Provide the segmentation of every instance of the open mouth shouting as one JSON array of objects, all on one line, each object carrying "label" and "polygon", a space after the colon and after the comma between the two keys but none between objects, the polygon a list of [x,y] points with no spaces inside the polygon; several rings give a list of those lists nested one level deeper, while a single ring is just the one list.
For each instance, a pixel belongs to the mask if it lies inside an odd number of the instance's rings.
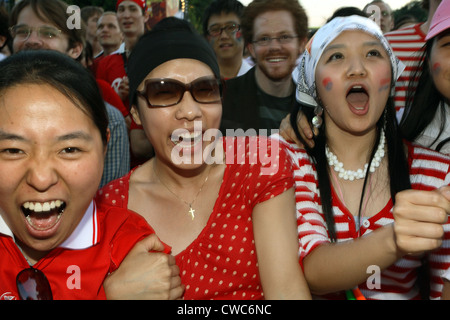
[{"label": "open mouth shouting", "polygon": [[364,86],[360,85],[353,85],[348,91],[346,97],[346,99],[351,108],[352,112],[356,113],[357,114],[365,114],[368,108],[369,96],[367,89]]},{"label": "open mouth shouting", "polygon": [[41,202],[26,202],[20,207],[25,217],[25,219],[29,227],[34,231],[41,232],[48,231],[55,227],[58,223],[66,207],[66,203],[61,200],[51,200],[53,201]]}]

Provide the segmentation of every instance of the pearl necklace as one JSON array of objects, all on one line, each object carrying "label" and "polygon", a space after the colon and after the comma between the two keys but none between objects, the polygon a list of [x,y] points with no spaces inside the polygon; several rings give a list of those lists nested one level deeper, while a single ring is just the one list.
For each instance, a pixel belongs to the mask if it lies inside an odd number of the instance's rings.
[{"label": "pearl necklace", "polygon": [[[349,170],[345,170],[343,167],[343,163],[338,160],[336,155],[329,150],[328,145],[325,146],[325,151],[329,166],[333,168],[338,174],[339,178],[343,178],[344,180],[348,180],[352,181],[356,179],[365,179],[367,170],[368,163],[365,164],[363,169],[359,169],[355,171]],[[370,166],[369,170],[371,173],[375,172],[376,168],[379,167],[382,160],[385,154],[384,148],[385,144],[385,135],[383,130],[381,130],[380,141],[376,152]]]}]

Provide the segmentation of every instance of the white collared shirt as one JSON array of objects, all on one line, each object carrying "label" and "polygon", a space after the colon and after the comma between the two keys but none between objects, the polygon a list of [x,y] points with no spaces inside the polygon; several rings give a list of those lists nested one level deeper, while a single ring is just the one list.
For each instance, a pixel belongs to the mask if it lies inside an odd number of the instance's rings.
[{"label": "white collared shirt", "polygon": [[[98,230],[97,209],[95,204],[93,199],[80,222],[70,236],[62,243],[58,247],[77,250],[84,249],[88,248],[98,243],[99,239]],[[14,234],[6,223],[0,214],[0,233],[9,236],[14,239]]]}]

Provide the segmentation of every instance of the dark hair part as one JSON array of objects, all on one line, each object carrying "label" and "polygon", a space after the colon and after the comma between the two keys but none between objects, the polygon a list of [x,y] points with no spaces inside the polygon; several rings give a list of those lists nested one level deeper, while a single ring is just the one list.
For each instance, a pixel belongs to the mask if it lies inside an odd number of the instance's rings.
[{"label": "dark hair part", "polygon": [[103,144],[107,146],[107,139],[108,117],[103,99],[101,95],[95,79],[80,63],[61,53],[51,50],[27,50],[15,54],[0,62],[0,92],[3,92],[9,88],[26,84],[49,85],[63,94],[73,103],[90,117],[99,130],[102,138]]},{"label": "dark hair part", "polygon": [[[391,11],[392,11],[389,5],[386,1],[380,0],[374,0],[370,2],[371,3],[366,4],[364,8],[363,7],[363,12],[367,12],[366,11],[369,7],[369,6],[379,3],[385,4],[388,8]],[[392,12],[390,12],[391,13],[392,15]]]},{"label": "dark hair part", "polygon": [[208,30],[209,21],[211,16],[216,15],[233,13],[241,20],[244,9],[244,5],[240,2],[236,0],[215,0],[207,7],[203,17],[203,36],[208,34],[207,30]]},{"label": "dark hair part", "polygon": [[294,27],[299,39],[306,38],[308,34],[308,18],[304,9],[300,4],[298,0],[254,0],[245,8],[241,22],[241,28],[246,45],[252,42],[254,34],[253,28],[255,19],[260,15],[270,11],[288,11],[292,16],[294,20]]},{"label": "dark hair part", "polygon": [[84,21],[81,21],[81,28],[75,28],[69,29],[66,24],[71,13],[67,13],[68,4],[60,0],[22,0],[13,7],[10,17],[10,26],[13,26],[17,24],[19,14],[25,7],[30,6],[36,15],[42,20],[53,24],[69,37],[69,49],[73,48],[78,44],[82,44],[84,49],[85,41],[85,25]]},{"label": "dark hair part", "polygon": [[[375,143],[373,144],[369,163],[369,168],[375,154],[380,138],[381,129],[385,129],[385,134],[387,147],[388,167],[391,198],[395,204],[395,195],[400,191],[411,188],[409,173],[409,168],[403,142],[400,135],[393,99],[391,96],[387,102],[384,114],[377,122],[378,133]],[[314,115],[313,108],[300,105],[296,103],[293,111],[290,117],[290,122],[298,139],[303,142],[306,150],[313,160],[315,164],[318,178],[318,185],[320,192],[321,204],[327,226],[330,239],[335,243],[337,239],[332,202],[331,182],[329,177],[330,170],[325,153],[325,148],[327,140],[325,134],[325,118],[322,126],[319,130],[319,134],[315,138],[315,148],[309,148],[301,136],[297,123],[298,114],[301,111],[306,115],[310,123]],[[369,175],[367,173],[360,199],[359,214],[360,217],[366,187]]]},{"label": "dark hair part", "polygon": [[[430,147],[438,141],[447,126],[445,98],[439,91],[433,81],[429,64],[429,59],[435,38],[427,41],[423,48],[420,65],[413,74],[412,79],[418,81],[416,86],[415,81],[410,81],[406,99],[406,103],[404,113],[400,123],[401,129],[406,140],[415,141],[433,120],[438,113],[440,112],[442,121],[440,124],[440,130],[434,141],[430,145],[425,147]],[[440,142],[436,148],[439,152],[443,146],[450,141],[450,137],[448,137]]]},{"label": "dark hair part", "polygon": [[100,17],[104,12],[104,10],[102,7],[94,6],[86,6],[82,8],[80,13],[82,20],[86,23],[87,23],[90,17],[97,15]]},{"label": "dark hair part", "polygon": [[367,17],[367,14],[365,12],[358,8],[349,6],[350,7],[343,7],[339,8],[333,12],[332,16],[327,20],[327,23],[337,17],[343,17],[347,16],[356,15],[364,17]]},{"label": "dark hair part", "polygon": [[2,46],[0,46],[0,50],[2,50],[6,45],[10,51],[11,53],[12,51],[12,38],[8,29],[8,21],[9,15],[7,11],[4,6],[0,6],[0,36],[6,37],[5,38],[5,40]]}]

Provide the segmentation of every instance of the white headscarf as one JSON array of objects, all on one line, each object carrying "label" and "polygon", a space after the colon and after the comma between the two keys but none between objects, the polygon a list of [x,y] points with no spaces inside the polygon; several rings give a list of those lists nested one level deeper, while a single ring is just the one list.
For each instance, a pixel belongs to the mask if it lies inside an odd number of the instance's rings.
[{"label": "white headscarf", "polygon": [[313,107],[318,106],[315,78],[315,72],[318,62],[327,46],[344,31],[351,30],[358,30],[363,31],[373,36],[379,40],[388,54],[391,62],[393,77],[392,90],[396,81],[405,68],[405,65],[395,56],[391,47],[377,24],[373,21],[364,17],[354,15],[346,17],[337,17],[319,29],[308,43],[305,51],[294,73],[296,76],[297,87],[296,98],[298,102]]}]

